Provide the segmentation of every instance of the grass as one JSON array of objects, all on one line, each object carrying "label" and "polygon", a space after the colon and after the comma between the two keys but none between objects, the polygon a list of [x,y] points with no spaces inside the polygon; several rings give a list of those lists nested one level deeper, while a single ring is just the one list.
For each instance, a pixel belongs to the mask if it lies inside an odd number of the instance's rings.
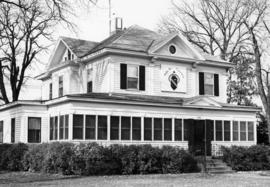
[{"label": "grass", "polygon": [[82,177],[57,175],[23,172],[12,172],[8,173],[0,174],[0,186],[83,186],[122,187],[130,186],[135,187],[164,187],[185,186],[183,187],[197,186],[201,187],[208,186],[216,186],[220,187],[227,186],[233,187],[234,186],[248,186],[252,187],[261,186],[270,186],[270,177],[266,175],[261,175],[262,172],[241,172],[229,174],[210,175],[205,175],[200,173],[184,174],[176,174],[172,175],[168,174],[164,175],[135,175],[127,176],[129,175],[115,176],[98,176]]}]

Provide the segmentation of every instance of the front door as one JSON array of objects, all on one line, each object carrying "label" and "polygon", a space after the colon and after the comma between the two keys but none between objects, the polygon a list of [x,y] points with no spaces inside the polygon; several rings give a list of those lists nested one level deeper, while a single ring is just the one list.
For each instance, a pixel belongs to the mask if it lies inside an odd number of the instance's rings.
[{"label": "front door", "polygon": [[189,144],[189,150],[192,154],[197,155],[204,155],[205,149],[208,156],[212,155],[211,154],[211,142],[213,139],[213,120],[198,120],[188,119],[184,121],[184,125],[186,126],[187,130],[188,136],[187,136]]}]

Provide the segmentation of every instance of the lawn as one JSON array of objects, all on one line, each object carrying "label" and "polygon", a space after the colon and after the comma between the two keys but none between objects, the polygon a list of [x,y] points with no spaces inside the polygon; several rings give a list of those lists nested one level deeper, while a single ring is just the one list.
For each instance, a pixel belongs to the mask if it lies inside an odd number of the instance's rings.
[{"label": "lawn", "polygon": [[80,177],[70,176],[68,177],[60,175],[53,175],[43,174],[24,172],[12,172],[8,173],[0,174],[0,186],[84,186],[121,187],[133,186],[136,187],[146,186],[155,187],[163,187],[186,186],[200,186],[198,187],[211,186],[219,187],[226,186],[248,186],[252,187],[259,186],[270,186],[270,175],[264,175],[260,172],[243,172],[228,174],[208,175],[204,175],[200,173],[185,174],[169,175],[171,174],[163,175],[147,175],[117,176],[102,176]]}]

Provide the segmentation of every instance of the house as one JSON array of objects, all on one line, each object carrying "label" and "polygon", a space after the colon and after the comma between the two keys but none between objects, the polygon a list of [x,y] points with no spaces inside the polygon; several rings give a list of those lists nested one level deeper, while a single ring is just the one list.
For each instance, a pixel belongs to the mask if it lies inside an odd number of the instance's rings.
[{"label": "house", "polygon": [[237,145],[248,146],[256,144],[256,112],[260,110],[255,107],[239,106],[226,104],[226,86],[227,72],[233,65],[216,57],[205,54],[194,47],[181,34],[173,34],[166,36],[135,25],[125,29],[118,29],[110,36],[99,43],[71,38],[61,37],[58,41],[49,61],[46,71],[36,78],[42,81],[42,100],[23,100],[0,106],[0,142],[9,143],[23,142],[28,143],[53,142],[58,141],[81,142],[97,142],[103,145],[118,144],[151,144],[157,146],[170,145],[188,149],[195,154],[203,154],[205,149],[208,155],[219,155],[221,146]]}]

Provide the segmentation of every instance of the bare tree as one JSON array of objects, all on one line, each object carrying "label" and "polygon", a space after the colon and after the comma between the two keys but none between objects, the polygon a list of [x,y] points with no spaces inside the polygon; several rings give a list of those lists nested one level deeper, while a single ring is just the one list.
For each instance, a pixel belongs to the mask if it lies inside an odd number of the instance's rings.
[{"label": "bare tree", "polygon": [[[199,0],[192,4],[189,3],[183,0],[178,0],[172,1],[172,15],[163,18],[159,27],[160,30],[164,32],[180,32],[187,37],[188,40],[204,52],[213,55],[219,55],[223,60],[227,60],[236,64],[239,62],[240,56],[242,61],[246,53],[250,53],[250,50],[245,43],[249,41],[249,34],[247,29],[244,24],[244,20],[249,16],[250,12],[246,10],[244,0]],[[244,98],[242,94],[240,96],[237,89],[242,87],[235,87],[235,85],[241,85],[241,82],[234,82],[242,79],[241,77],[237,77],[237,79],[233,79],[233,75],[238,71],[235,69],[231,69],[229,73],[227,94],[229,103],[233,102],[242,104],[246,104],[251,102],[245,102],[247,97]],[[248,59],[244,59],[244,61],[249,61]],[[243,94],[245,91],[241,91]]]},{"label": "bare tree", "polygon": [[[0,0],[0,99],[6,104],[12,101],[17,101],[23,84],[24,84],[27,77],[27,71],[32,63],[37,60],[37,55],[47,48],[39,41],[52,40],[51,36],[53,29],[56,24],[63,23],[69,27],[74,28],[74,24],[67,18],[70,14],[73,14],[72,10],[73,10],[68,1],[62,0],[34,0],[24,1],[20,0],[14,1],[4,0]],[[8,90],[11,90],[11,98],[8,94]],[[90,0],[86,2],[97,2],[94,0]]]}]

